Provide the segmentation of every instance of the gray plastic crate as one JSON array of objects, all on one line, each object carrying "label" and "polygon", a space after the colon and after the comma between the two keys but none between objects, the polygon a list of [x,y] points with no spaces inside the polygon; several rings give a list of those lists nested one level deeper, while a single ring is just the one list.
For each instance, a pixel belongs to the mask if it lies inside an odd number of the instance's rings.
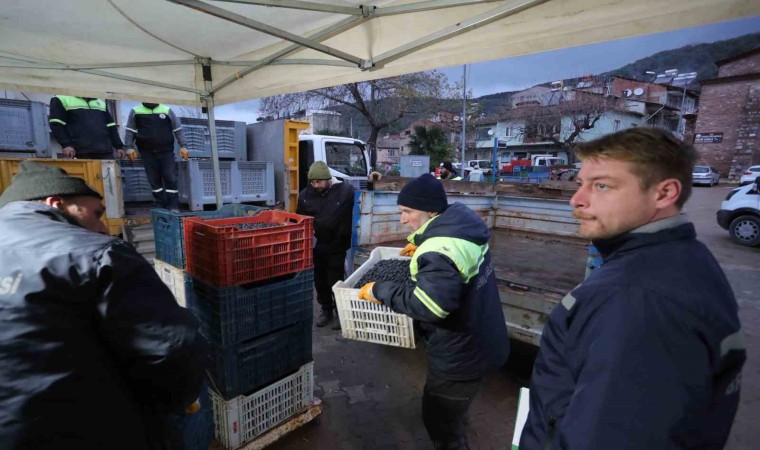
[{"label": "gray plastic crate", "polygon": [[275,187],[274,162],[239,161],[237,164],[239,168],[240,190],[239,198],[241,202],[261,202],[267,205],[275,205]]},{"label": "gray plastic crate", "polygon": [[127,161],[120,161],[120,168],[122,180],[122,184],[123,198],[125,202],[147,202],[153,200],[152,189],[150,184],[142,160],[133,162]]},{"label": "gray plastic crate", "polygon": [[[217,120],[216,125],[219,157],[225,159],[247,160],[246,133],[246,126],[244,122]],[[179,117],[180,122],[191,158],[211,158],[210,132],[207,119]],[[178,145],[175,141],[175,155],[178,155]]]},{"label": "gray plastic crate", "polygon": [[[7,157],[17,156],[28,157],[51,157],[51,145],[45,105],[39,102],[33,102],[25,100],[0,99],[0,156]],[[245,141],[245,127],[243,127],[242,134]]]},{"label": "gray plastic crate", "polygon": [[[192,160],[179,162],[179,196],[181,202],[187,204],[189,209],[193,211],[203,210],[203,205],[216,203],[216,198],[213,171],[212,160]],[[239,194],[239,170],[237,161],[220,161],[220,173],[222,194],[224,203],[240,203]]]}]

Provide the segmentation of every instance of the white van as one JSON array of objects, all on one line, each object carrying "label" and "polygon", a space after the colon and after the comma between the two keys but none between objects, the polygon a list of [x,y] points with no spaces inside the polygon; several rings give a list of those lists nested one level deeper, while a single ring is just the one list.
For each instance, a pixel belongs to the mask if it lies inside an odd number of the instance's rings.
[{"label": "white van", "polygon": [[760,245],[760,188],[756,182],[732,190],[721,204],[721,209],[717,212],[716,217],[717,221],[720,226],[728,231],[733,241],[739,244],[749,246],[756,246]]}]

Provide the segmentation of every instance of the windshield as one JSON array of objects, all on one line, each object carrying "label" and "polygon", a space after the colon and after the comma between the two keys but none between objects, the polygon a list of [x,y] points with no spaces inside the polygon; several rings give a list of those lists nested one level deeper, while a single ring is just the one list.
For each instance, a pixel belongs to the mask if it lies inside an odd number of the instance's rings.
[{"label": "windshield", "polygon": [[327,163],[329,167],[346,175],[351,176],[367,176],[367,164],[362,147],[353,143],[333,142],[325,142],[325,148]]},{"label": "windshield", "polygon": [[693,172],[694,173],[708,173],[709,171],[710,170],[706,167],[694,167]]}]

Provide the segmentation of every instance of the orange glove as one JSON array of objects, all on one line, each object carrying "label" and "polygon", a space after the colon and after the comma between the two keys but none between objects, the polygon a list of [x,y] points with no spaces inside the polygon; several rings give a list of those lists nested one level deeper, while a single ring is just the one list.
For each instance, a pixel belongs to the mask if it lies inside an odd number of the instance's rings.
[{"label": "orange glove", "polygon": [[417,248],[417,246],[411,243],[407,245],[400,251],[399,255],[404,256],[413,256]]},{"label": "orange glove", "polygon": [[135,149],[129,149],[126,151],[126,155],[129,160],[133,162],[137,159],[138,155]]},{"label": "orange glove", "polygon": [[375,282],[370,282],[363,285],[361,289],[359,294],[359,298],[370,302],[378,304],[382,304],[382,302],[374,297],[372,290]]},{"label": "orange glove", "polygon": [[180,148],[179,152],[181,157],[185,160],[188,160],[189,156],[189,151],[185,148]]},{"label": "orange glove", "polygon": [[193,414],[197,413],[200,409],[201,407],[199,399],[195,400],[192,404],[185,408],[185,414]]}]

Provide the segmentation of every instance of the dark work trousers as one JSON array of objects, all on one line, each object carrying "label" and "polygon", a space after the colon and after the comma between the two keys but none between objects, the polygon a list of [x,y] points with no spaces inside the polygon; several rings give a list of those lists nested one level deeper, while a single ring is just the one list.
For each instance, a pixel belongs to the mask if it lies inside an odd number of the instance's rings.
[{"label": "dark work trousers", "polygon": [[465,427],[465,419],[470,406],[478,391],[482,379],[463,381],[449,381],[428,374],[423,396],[422,406],[423,420],[429,436],[436,450],[469,450]]},{"label": "dark work trousers", "polygon": [[178,173],[177,164],[175,160],[173,151],[169,151],[156,153],[146,151],[140,153],[143,161],[154,199],[154,206],[161,208],[174,209],[179,208],[178,189],[177,177]]},{"label": "dark work trousers", "polygon": [[344,264],[346,255],[346,251],[323,251],[315,248],[314,253],[314,272],[315,286],[317,293],[317,300],[323,310],[331,310],[335,308],[335,304],[332,287],[337,281],[345,279]]}]

